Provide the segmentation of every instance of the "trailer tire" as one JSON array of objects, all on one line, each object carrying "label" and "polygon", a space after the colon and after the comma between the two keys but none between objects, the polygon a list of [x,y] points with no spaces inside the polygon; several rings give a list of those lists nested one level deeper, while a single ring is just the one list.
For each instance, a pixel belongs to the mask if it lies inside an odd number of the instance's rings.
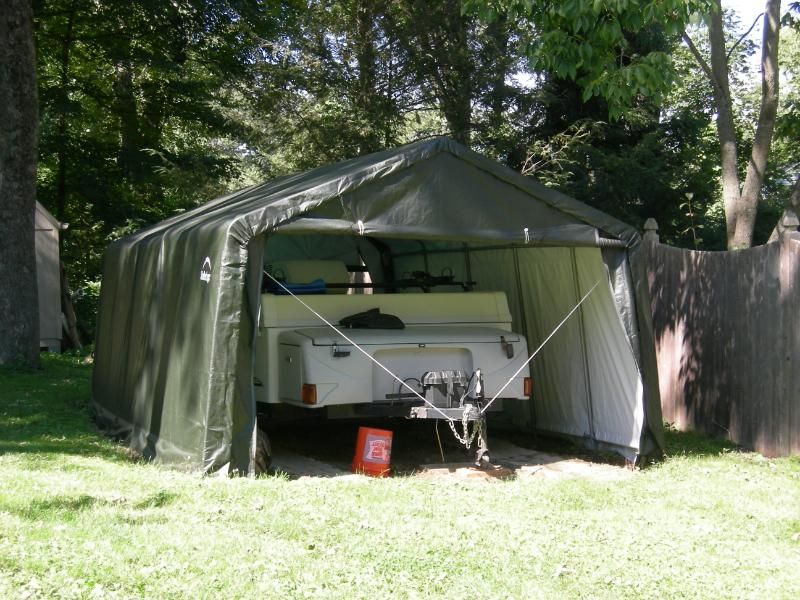
[{"label": "trailer tire", "polygon": [[256,476],[265,474],[267,473],[272,461],[271,445],[267,434],[262,430],[258,428],[257,434],[254,463],[254,472]]}]

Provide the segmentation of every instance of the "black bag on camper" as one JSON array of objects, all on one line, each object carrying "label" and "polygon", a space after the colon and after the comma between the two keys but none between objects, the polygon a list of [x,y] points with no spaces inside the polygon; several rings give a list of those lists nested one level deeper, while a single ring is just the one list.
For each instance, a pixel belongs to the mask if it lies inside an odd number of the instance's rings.
[{"label": "black bag on camper", "polygon": [[355,329],[404,329],[405,325],[397,316],[388,314],[381,313],[379,308],[375,308],[355,314],[342,318],[338,323],[344,327]]}]

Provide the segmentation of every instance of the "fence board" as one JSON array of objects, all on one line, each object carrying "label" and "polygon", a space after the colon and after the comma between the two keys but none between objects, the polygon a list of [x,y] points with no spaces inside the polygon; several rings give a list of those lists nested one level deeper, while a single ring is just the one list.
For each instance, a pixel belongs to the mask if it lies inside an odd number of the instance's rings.
[{"label": "fence board", "polygon": [[790,309],[784,312],[784,322],[783,329],[785,340],[784,365],[789,374],[785,382],[786,390],[784,395],[787,399],[786,407],[787,421],[790,425],[788,434],[789,440],[790,454],[800,454],[800,392],[800,332],[800,305],[796,302],[800,295],[800,251],[785,255],[785,262],[782,266],[781,279],[789,303],[794,302],[795,311]]},{"label": "fence board", "polygon": [[800,262],[800,240],[787,238],[783,241],[743,251],[729,252],[703,252],[673,248],[659,243],[646,242],[649,268],[648,275],[664,418],[680,429],[692,429],[726,437],[743,446],[753,448],[768,456],[800,454]]}]

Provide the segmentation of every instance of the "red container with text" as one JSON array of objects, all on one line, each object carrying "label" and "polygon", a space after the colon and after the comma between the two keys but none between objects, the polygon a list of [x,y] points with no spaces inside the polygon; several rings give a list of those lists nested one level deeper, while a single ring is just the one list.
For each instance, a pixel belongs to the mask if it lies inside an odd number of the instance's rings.
[{"label": "red container with text", "polygon": [[355,452],[352,464],[352,472],[377,477],[385,477],[389,475],[390,471],[392,432],[387,430],[365,427],[359,427]]}]

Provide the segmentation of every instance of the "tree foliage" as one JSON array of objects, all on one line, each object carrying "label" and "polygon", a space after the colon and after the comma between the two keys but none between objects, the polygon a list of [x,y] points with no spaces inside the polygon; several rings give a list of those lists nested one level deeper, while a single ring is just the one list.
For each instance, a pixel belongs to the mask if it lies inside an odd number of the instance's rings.
[{"label": "tree foliage", "polygon": [[489,23],[501,18],[530,20],[534,32],[523,49],[532,62],[533,69],[575,81],[581,88],[583,102],[597,96],[606,100],[611,119],[619,118],[634,106],[641,97],[659,98],[669,90],[675,79],[673,64],[669,54],[669,45],[641,44],[641,38],[655,37],[667,42],[678,38],[694,12],[705,10],[708,4],[707,0],[663,0],[639,2],[631,0],[566,0],[562,2],[545,0],[465,0],[465,8],[478,14]]},{"label": "tree foliage", "polygon": [[[502,15],[506,18],[527,19],[531,24],[536,36],[526,49],[534,67],[576,82],[581,88],[583,102],[597,95],[607,101],[609,117],[615,121],[635,109],[644,98],[660,104],[665,93],[674,87],[676,78],[675,63],[667,48],[675,48],[680,38],[685,42],[711,87],[719,147],[720,177],[728,247],[732,249],[752,246],[760,197],[764,186],[779,104],[779,44],[781,24],[780,0],[767,0],[765,4],[761,53],[761,91],[757,113],[751,117],[754,130],[746,162],[741,151],[730,85],[731,75],[730,55],[737,45],[728,48],[720,0],[657,0],[638,2],[627,0],[568,0],[564,2],[521,0],[466,0],[466,6],[490,22]],[[695,15],[703,20],[709,42],[708,57],[702,54],[686,31]],[[643,48],[634,42],[637,38],[654,35],[666,42],[666,48]]]},{"label": "tree foliage", "polygon": [[[719,99],[685,39],[689,38],[701,57],[711,57],[707,23],[716,0],[530,0],[276,0],[38,0],[35,4],[41,130],[38,193],[42,202],[71,227],[63,237],[63,254],[70,279],[83,295],[77,306],[86,332],[91,335],[92,298],[96,298],[103,249],[110,240],[237,187],[430,136],[443,133],[639,227],[648,216],[658,219],[665,239],[691,245],[700,226],[703,248],[725,247],[726,229],[720,173],[720,140],[715,128]],[[765,240],[790,192],[797,170],[797,86],[788,76],[777,113],[770,158],[760,190],[762,199],[755,240]],[[735,43],[746,24],[722,21],[728,53],[732,115],[738,148],[736,170],[743,177],[754,142],[759,94],[746,57],[756,49],[747,40]],[[786,19],[779,58],[787,76],[793,74],[794,23],[791,10]],[[685,193],[693,193],[691,217],[687,213]]]},{"label": "tree foliage", "polygon": [[193,205],[199,198],[218,194],[239,177],[241,170],[237,148],[242,126],[228,118],[226,111],[237,104],[239,89],[252,89],[255,79],[250,66],[260,59],[258,40],[273,38],[282,9],[271,4],[201,0],[107,0],[99,3],[79,0],[54,0],[38,3],[36,13],[41,121],[39,197],[60,220],[71,224],[64,237],[63,256],[71,281],[86,282],[98,278],[103,247],[112,239]]}]

